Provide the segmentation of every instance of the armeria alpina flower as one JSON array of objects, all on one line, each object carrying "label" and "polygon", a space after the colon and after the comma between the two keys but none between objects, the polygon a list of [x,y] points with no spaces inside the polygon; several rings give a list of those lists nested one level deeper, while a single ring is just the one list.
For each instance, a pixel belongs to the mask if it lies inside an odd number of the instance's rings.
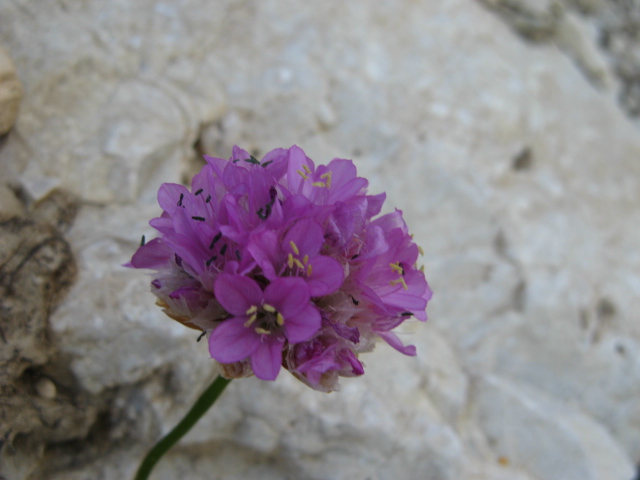
[{"label": "armeria alpina flower", "polygon": [[425,308],[432,295],[418,262],[420,248],[413,242],[399,210],[373,219],[380,211],[386,195],[366,195],[367,180],[359,177],[351,160],[334,159],[327,165],[316,166],[298,146],[271,151],[260,161],[236,146],[229,160],[205,156],[207,163],[193,179],[191,189],[175,184],[163,184],[157,197],[164,213],[150,222],[161,236],[139,247],[129,266],[156,270],[151,286],[167,316],[208,335],[210,355],[221,364],[222,375],[232,378],[253,374],[264,380],[274,380],[283,366],[310,387],[324,392],[337,389],[339,376],[359,376],[365,372],[358,355],[373,349],[376,339],[381,339],[404,354],[415,355],[415,347],[404,345],[392,330],[410,317],[426,320]]}]

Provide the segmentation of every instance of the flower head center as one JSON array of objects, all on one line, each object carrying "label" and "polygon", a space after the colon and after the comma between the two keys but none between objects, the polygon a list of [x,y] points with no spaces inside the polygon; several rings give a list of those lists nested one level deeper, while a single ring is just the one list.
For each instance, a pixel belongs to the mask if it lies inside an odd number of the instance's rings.
[{"label": "flower head center", "polygon": [[297,245],[292,241],[290,241],[289,244],[291,248],[292,252],[288,254],[287,264],[290,270],[294,271],[295,266],[295,273],[297,274],[301,273],[307,276],[311,276],[312,272],[312,266],[309,262],[309,255],[304,255],[300,261],[300,251]]},{"label": "flower head center", "polygon": [[[312,186],[330,189],[331,188],[332,176],[332,171],[328,171],[320,176],[321,181],[312,181]],[[310,176],[314,175],[307,165],[303,165],[304,170],[295,170],[301,176],[303,180],[314,180]]]},{"label": "flower head center", "polygon": [[251,306],[246,312],[248,318],[243,325],[248,328],[253,327],[256,333],[267,336],[284,325],[284,316],[272,306],[265,303],[259,306],[255,305]]},{"label": "flower head center", "polygon": [[399,274],[398,278],[389,282],[390,285],[393,286],[401,284],[404,290],[409,289],[403,276],[405,275],[404,265],[400,262],[395,263],[390,263],[389,266],[391,270]]}]

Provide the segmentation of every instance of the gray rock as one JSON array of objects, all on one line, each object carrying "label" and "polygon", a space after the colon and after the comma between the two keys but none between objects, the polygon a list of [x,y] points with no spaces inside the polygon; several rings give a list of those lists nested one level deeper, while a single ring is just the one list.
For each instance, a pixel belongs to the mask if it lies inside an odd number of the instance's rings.
[{"label": "gray rock", "polygon": [[575,409],[558,403],[529,387],[505,382],[497,377],[488,376],[477,380],[474,393],[474,415],[487,436],[487,440],[502,458],[508,459],[510,463],[532,473],[539,478],[551,480],[577,480],[610,478],[631,479],[635,469],[619,445],[615,443],[605,429]]},{"label": "gray rock", "polygon": [[18,115],[21,101],[23,97],[23,88],[16,71],[15,66],[8,53],[2,48],[0,48],[0,135],[4,135],[13,127]]},{"label": "gray rock", "polygon": [[[55,224],[74,210],[74,200],[58,192],[34,207],[30,215],[16,215],[0,224],[0,372],[0,439],[0,476],[10,479],[27,477],[38,465],[47,444],[85,437],[96,416],[96,408],[75,385],[48,328],[48,318],[52,310],[59,304],[75,277],[76,266],[69,244]],[[41,209],[56,214],[49,216],[48,221],[37,222]],[[57,209],[51,204],[64,207]]]}]

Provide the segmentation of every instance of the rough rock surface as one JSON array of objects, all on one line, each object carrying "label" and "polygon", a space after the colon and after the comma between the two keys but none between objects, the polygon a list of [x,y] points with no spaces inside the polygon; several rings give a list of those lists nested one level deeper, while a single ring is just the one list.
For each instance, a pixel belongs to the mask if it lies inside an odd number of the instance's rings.
[{"label": "rough rock surface", "polygon": [[0,48],[0,136],[6,134],[13,126],[16,120],[23,95],[23,88],[17,76],[15,66],[8,54],[3,48]]},{"label": "rough rock surface", "polygon": [[[59,2],[45,6],[19,0],[0,3],[0,41],[13,57],[26,90],[19,119],[0,147],[0,261],[2,301],[0,436],[0,474],[8,480],[130,479],[143,452],[177,421],[214,374],[214,366],[197,335],[164,317],[155,305],[144,275],[122,268],[143,235],[154,236],[146,221],[159,212],[154,199],[159,183],[184,181],[200,166],[199,152],[225,156],[236,143],[258,155],[274,147],[298,144],[316,161],[353,157],[373,192],[388,191],[388,208],[400,207],[425,252],[426,271],[435,292],[428,325],[410,324],[402,338],[418,346],[418,357],[403,357],[384,345],[365,357],[367,375],[343,382],[343,391],[328,396],[311,391],[284,372],[274,384],[251,379],[233,382],[215,407],[155,470],[154,479],[447,479],[498,480],[631,479],[640,460],[640,230],[640,137],[631,102],[619,98],[621,75],[612,50],[623,34],[632,52],[634,34],[620,27],[606,46],[598,40],[607,16],[595,7],[619,8],[626,2],[466,0],[364,2],[218,1]],[[534,43],[521,37],[524,27],[539,35]],[[64,214],[71,203],[79,208],[77,215]],[[75,263],[78,277],[66,293]]]},{"label": "rough rock surface", "polygon": [[[76,275],[76,267],[71,250],[61,231],[74,216],[76,208],[73,199],[57,192],[35,205],[27,215],[9,215],[5,209],[0,225],[0,360],[0,436],[2,443],[0,450],[0,475],[9,479],[26,477],[40,459],[46,442],[59,442],[86,435],[96,416],[95,408],[87,401],[83,391],[75,387],[72,374],[50,334],[48,318],[53,308],[57,306]],[[7,192],[3,199],[7,201],[12,192]]]},{"label": "rough rock surface", "polygon": [[[533,42],[547,42],[555,44],[571,58],[595,87],[602,90],[615,90],[619,104],[632,118],[640,118],[640,0],[479,0],[498,13],[522,37]],[[586,16],[590,21],[583,21]]]}]

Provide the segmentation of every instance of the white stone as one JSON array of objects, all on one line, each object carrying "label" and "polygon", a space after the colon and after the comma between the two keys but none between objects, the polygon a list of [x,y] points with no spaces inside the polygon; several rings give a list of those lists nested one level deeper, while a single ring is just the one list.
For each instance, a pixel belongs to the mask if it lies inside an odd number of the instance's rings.
[{"label": "white stone", "polygon": [[597,33],[594,26],[583,21],[578,15],[567,12],[558,26],[554,40],[557,45],[573,58],[576,63],[596,86],[612,93],[615,82],[612,74],[609,69],[605,58],[603,54],[597,47],[596,43]]},{"label": "white stone", "polygon": [[515,466],[530,472],[537,477],[549,480],[631,479],[635,468],[624,452],[604,428],[574,408],[570,408],[523,384],[512,383],[493,376],[486,376],[475,381],[473,414],[486,435],[488,443],[502,457]]},{"label": "white stone", "polygon": [[461,478],[468,480],[537,480],[539,479],[524,472],[520,469],[516,469],[509,465],[508,460],[504,457],[499,457],[490,462],[474,461],[470,461],[465,467],[464,473]]},{"label": "white stone", "polygon": [[[175,454],[177,458],[182,458],[213,436],[217,442],[234,442],[253,453],[229,459],[228,467],[222,462],[219,468],[231,473],[244,464],[245,468],[266,455],[277,460],[262,466],[263,471],[307,479],[396,478],[400,475],[408,479],[457,479],[462,468],[464,449],[456,432],[444,422],[420,383],[421,369],[411,369],[416,360],[398,356],[383,345],[366,359],[369,376],[344,381],[342,392],[322,396],[310,390],[285,372],[271,385],[255,379],[232,382],[214,411],[202,420]],[[215,452],[216,457],[222,458],[222,453]]]},{"label": "white stone", "polygon": [[39,379],[35,385],[36,390],[38,394],[42,397],[50,400],[55,398],[57,394],[57,389],[54,383],[49,379],[45,377]]},{"label": "white stone", "polygon": [[79,277],[70,294],[69,299],[55,313],[51,322],[52,329],[61,341],[61,351],[72,359],[72,369],[82,387],[95,394],[119,384],[139,381],[149,376],[150,372],[179,360],[182,367],[195,369],[204,374],[214,364],[207,358],[205,342],[195,345],[198,334],[167,318],[155,304],[155,298],[149,291],[149,277],[143,273],[123,267],[138,244],[143,233],[150,240],[154,233],[146,224],[151,217],[158,215],[158,207],[123,207],[114,206],[103,208],[84,208],[68,235],[78,250]]}]

